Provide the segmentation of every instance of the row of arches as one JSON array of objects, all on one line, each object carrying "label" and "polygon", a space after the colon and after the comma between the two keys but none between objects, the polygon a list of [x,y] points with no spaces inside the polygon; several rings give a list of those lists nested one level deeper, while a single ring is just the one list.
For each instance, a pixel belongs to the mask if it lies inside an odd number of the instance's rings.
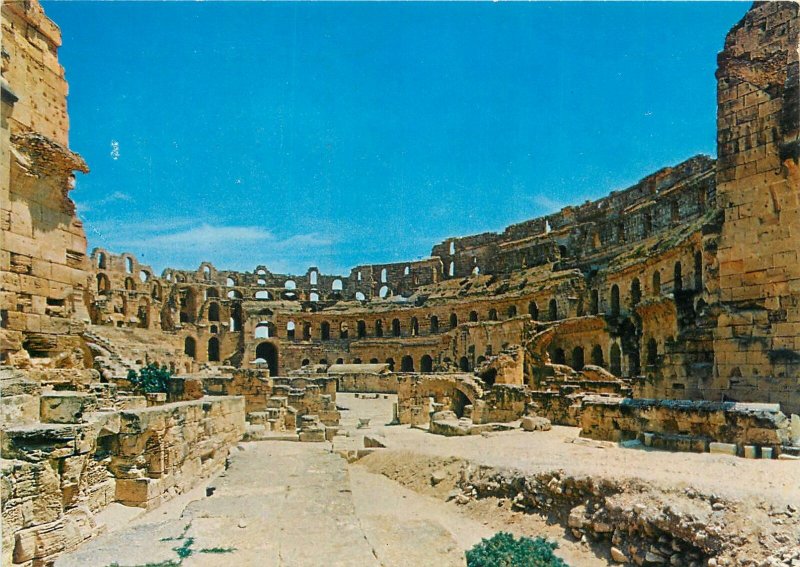
[{"label": "row of arches", "polygon": [[[598,344],[593,345],[587,356],[583,346],[576,346],[572,348],[568,362],[566,353],[563,347],[555,347],[550,354],[552,364],[568,365],[576,371],[582,370],[586,364],[590,364],[608,369],[610,373],[618,377],[622,376],[623,371],[622,364],[623,353],[619,345],[615,342],[609,347],[609,357],[607,363],[602,346]],[[649,338],[645,344],[645,364],[651,368],[657,366],[659,359],[658,343],[655,338]],[[629,355],[629,375],[639,375],[641,370],[640,363],[640,354],[638,349],[634,349]]]}]

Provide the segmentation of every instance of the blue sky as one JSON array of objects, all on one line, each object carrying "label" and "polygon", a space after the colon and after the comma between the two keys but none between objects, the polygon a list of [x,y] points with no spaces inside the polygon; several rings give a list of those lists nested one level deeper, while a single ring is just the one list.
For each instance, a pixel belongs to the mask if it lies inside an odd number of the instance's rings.
[{"label": "blue sky", "polygon": [[84,156],[93,172],[80,176],[73,196],[84,219],[90,246],[132,252],[159,271],[166,266],[193,269],[205,258],[221,268],[247,270],[264,263],[274,272],[302,273],[311,265],[342,274],[355,264],[407,260],[427,256],[433,244],[447,237],[491,231],[623,188],[656,170],[702,152],[715,156],[715,67],[727,31],[747,10],[749,3],[361,3],[93,2],[45,2],[46,13],[63,29],[62,61],[69,81],[70,146]]}]

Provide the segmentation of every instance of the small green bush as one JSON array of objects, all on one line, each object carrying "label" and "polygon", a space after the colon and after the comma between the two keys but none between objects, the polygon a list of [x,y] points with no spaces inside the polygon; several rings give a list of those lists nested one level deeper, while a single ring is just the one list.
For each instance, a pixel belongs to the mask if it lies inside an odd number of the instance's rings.
[{"label": "small green bush", "polygon": [[484,539],[470,550],[466,552],[467,567],[568,567],[566,563],[555,555],[552,551],[558,546],[539,537],[533,539],[523,536],[516,540],[512,534],[505,532],[499,532],[489,539]]},{"label": "small green bush", "polygon": [[159,367],[154,362],[141,368],[138,373],[132,369],[128,371],[127,378],[133,386],[134,391],[145,393],[167,393],[168,380],[172,376],[166,366]]}]

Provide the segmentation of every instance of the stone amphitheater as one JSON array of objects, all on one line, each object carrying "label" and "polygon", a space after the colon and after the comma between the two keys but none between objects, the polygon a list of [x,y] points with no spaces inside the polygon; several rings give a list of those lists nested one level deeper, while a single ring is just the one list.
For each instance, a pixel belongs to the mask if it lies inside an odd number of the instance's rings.
[{"label": "stone amphitheater", "polygon": [[[464,565],[464,551],[500,529],[557,541],[557,552],[569,565],[800,566],[800,4],[793,2],[756,2],[728,34],[717,59],[717,158],[697,155],[602,198],[508,227],[502,232],[452,238],[433,244],[429,258],[419,261],[354,266],[347,274],[323,274],[314,265],[301,274],[279,274],[258,263],[251,272],[230,271],[206,261],[193,271],[166,269],[160,274],[125,251],[90,250],[71,196],[76,171],[89,173],[85,160],[69,149],[65,73],[59,62],[60,30],[35,0],[2,3],[2,99],[0,173],[0,328],[2,565],[83,565]],[[142,391],[135,374],[148,364],[164,368],[170,375],[161,391]]]}]

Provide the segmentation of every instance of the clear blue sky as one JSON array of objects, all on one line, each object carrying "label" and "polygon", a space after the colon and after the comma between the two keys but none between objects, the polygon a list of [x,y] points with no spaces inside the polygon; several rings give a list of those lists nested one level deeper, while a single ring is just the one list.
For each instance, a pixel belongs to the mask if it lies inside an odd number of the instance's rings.
[{"label": "clear blue sky", "polygon": [[63,29],[60,57],[70,84],[71,147],[84,156],[93,172],[80,177],[73,195],[84,220],[90,245],[134,253],[158,270],[168,266],[193,269],[205,258],[221,268],[251,270],[262,262],[275,272],[301,273],[313,263],[326,272],[342,272],[359,263],[398,261],[427,256],[433,244],[447,237],[494,230],[626,187],[651,172],[699,153],[715,154],[715,67],[725,34],[749,7],[749,3],[372,3],[88,2],[45,2],[46,13]]}]

